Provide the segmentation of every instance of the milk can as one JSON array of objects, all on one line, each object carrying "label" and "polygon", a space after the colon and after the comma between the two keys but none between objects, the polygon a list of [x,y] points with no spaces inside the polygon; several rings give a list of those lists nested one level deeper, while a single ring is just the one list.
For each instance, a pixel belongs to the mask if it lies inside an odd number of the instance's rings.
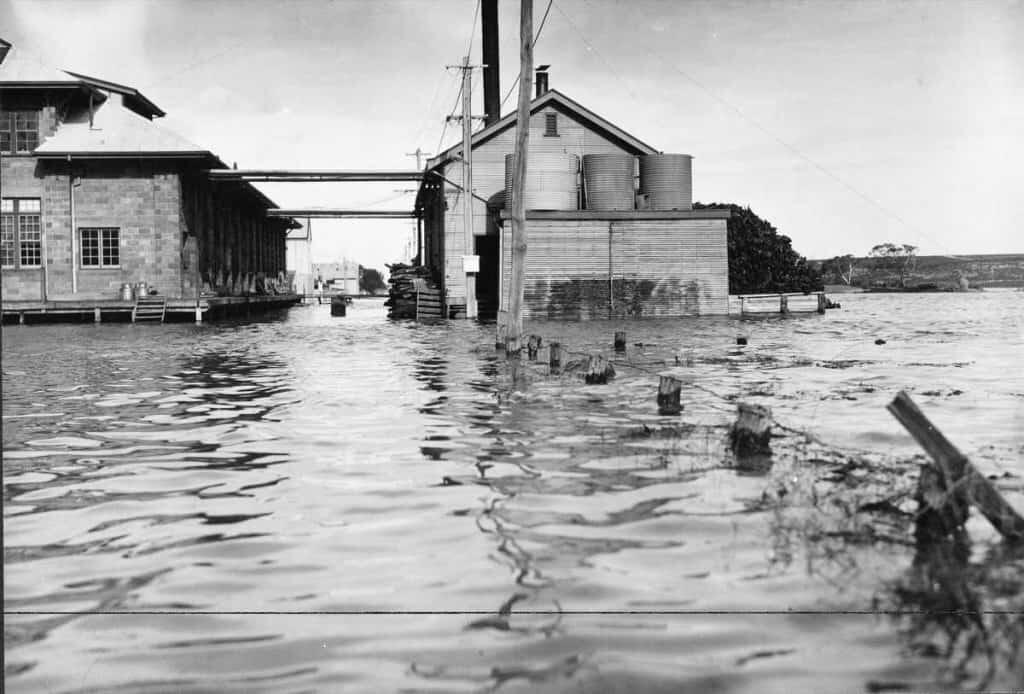
[{"label": "milk can", "polygon": [[120,290],[120,301],[132,301],[133,295],[132,286],[128,283],[122,283]]},{"label": "milk can", "polygon": [[148,293],[148,289],[147,284],[143,281],[139,281],[135,286],[135,295],[136,299],[146,297]]}]

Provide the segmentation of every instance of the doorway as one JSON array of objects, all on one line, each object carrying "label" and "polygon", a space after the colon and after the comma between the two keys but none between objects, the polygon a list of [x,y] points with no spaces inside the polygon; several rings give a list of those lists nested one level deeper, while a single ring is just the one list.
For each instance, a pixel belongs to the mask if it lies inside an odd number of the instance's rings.
[{"label": "doorway", "polygon": [[480,266],[476,278],[476,290],[479,320],[491,321],[496,320],[499,302],[499,284],[500,276],[499,253],[499,235],[475,236],[475,253],[479,256]]}]

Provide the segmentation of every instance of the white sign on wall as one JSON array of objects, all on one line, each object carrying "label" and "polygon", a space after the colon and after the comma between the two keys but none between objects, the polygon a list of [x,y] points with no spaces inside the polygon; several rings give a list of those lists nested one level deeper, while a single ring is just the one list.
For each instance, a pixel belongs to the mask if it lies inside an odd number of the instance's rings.
[{"label": "white sign on wall", "polygon": [[465,273],[478,273],[479,271],[480,264],[478,255],[462,255],[463,269]]}]

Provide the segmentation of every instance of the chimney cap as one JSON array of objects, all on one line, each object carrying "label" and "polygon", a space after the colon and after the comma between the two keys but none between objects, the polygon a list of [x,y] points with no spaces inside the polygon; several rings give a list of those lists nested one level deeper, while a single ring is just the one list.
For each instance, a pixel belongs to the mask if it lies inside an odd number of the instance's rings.
[{"label": "chimney cap", "polygon": [[536,67],[536,72],[545,72],[552,66],[549,64],[543,64],[545,65],[540,65]]}]

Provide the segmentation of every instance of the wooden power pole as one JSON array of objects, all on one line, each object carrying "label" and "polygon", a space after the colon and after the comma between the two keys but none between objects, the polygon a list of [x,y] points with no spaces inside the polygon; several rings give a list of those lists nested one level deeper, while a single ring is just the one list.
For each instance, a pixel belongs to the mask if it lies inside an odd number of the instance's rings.
[{"label": "wooden power pole", "polygon": [[[463,147],[462,157],[463,161],[463,213],[465,246],[464,257],[475,256],[475,239],[473,226],[472,171],[472,111],[471,107],[472,85],[472,68],[470,64],[470,56],[465,56],[463,63],[463,94],[462,105]],[[466,318],[471,319],[477,318],[478,312],[476,293],[476,269],[464,268],[466,300]]]},{"label": "wooden power pole", "polygon": [[511,229],[512,233],[511,276],[506,332],[506,353],[515,353],[521,350],[523,327],[523,304],[528,235],[525,214],[525,200],[524,195],[527,167],[529,137],[530,101],[533,83],[532,75],[533,63],[533,30],[532,25],[533,13],[532,0],[521,0],[520,45],[520,70],[517,121],[511,206]]}]

